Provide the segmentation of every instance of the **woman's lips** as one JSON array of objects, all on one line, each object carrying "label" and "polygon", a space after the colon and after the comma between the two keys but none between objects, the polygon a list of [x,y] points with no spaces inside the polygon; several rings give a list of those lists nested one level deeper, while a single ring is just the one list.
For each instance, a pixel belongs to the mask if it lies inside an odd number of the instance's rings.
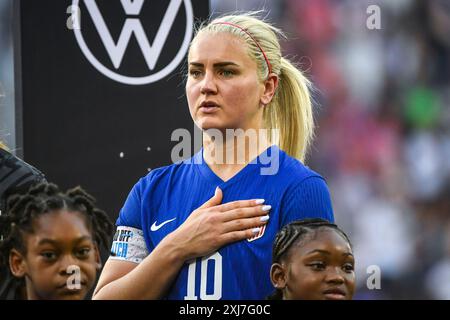
[{"label": "woman's lips", "polygon": [[210,101],[206,101],[200,104],[199,111],[203,113],[210,114],[216,112],[219,108],[219,106],[214,102]]},{"label": "woman's lips", "polygon": [[220,108],[217,106],[203,106],[199,108],[200,112],[208,114],[214,113]]}]

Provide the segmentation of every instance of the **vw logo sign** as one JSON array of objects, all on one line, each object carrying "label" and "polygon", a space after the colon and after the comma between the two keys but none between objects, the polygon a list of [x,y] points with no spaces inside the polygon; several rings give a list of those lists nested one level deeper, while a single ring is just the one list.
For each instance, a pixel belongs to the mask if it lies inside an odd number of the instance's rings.
[{"label": "vw logo sign", "polygon": [[[189,47],[193,31],[193,12],[191,0],[175,0],[165,1],[161,3],[169,3],[153,39],[148,38],[143,26],[152,22],[143,22],[138,18],[144,4],[154,5],[155,1],[135,0],[119,0],[124,10],[125,22],[118,38],[115,40],[95,0],[82,0],[88,12],[82,14],[80,22],[83,22],[89,14],[91,20],[110,60],[107,64],[112,64],[113,68],[105,66],[93,53],[87,44],[83,35],[83,24],[80,23],[80,28],[73,28],[75,37],[81,50],[90,63],[100,72],[109,78],[121,83],[132,85],[142,85],[156,82],[171,73],[182,61]],[[170,32],[181,7],[184,7],[186,19],[184,38],[175,56],[169,62],[165,61],[165,66],[156,71],[154,71]],[[136,40],[148,70],[144,76],[134,76],[120,74],[118,70],[121,66],[132,39]],[[72,0],[72,6],[79,8],[80,0]],[[111,0],[106,1],[111,4]]]}]

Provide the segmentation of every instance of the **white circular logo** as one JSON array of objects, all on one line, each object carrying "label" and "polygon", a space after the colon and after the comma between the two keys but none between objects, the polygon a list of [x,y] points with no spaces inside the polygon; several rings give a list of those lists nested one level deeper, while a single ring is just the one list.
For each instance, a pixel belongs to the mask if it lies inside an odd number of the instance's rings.
[{"label": "white circular logo", "polygon": [[[186,18],[185,33],[183,41],[177,53],[170,63],[157,72],[146,76],[138,77],[132,77],[123,75],[106,67],[96,58],[88,47],[82,35],[82,28],[74,28],[74,33],[77,41],[83,53],[92,65],[99,71],[106,76],[118,82],[131,85],[143,85],[158,81],[172,72],[180,63],[183,59],[189,47],[193,31],[193,12],[192,5],[190,0],[171,0],[154,39],[151,46],[140,21],[135,16],[139,14],[141,10],[145,0],[120,0],[126,14],[134,16],[131,18],[127,18],[124,25],[118,40],[114,41],[95,0],[84,0],[85,5],[113,64],[117,70],[120,66],[131,37],[134,35],[138,43],[150,71],[154,69],[181,5],[183,2],[186,13]],[[78,8],[79,0],[73,0],[72,6]]]}]

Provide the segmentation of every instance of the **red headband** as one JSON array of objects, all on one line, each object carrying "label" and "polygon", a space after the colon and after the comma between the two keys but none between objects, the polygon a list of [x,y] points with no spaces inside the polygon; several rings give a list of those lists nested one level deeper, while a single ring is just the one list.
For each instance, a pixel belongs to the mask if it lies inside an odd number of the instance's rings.
[{"label": "red headband", "polygon": [[241,30],[247,34],[255,43],[262,53],[267,64],[269,74],[273,72],[272,71],[271,65],[265,53],[259,44],[256,40],[246,29],[241,27],[238,25],[232,23],[226,22],[215,22],[212,24],[223,24],[232,26],[237,28]]}]

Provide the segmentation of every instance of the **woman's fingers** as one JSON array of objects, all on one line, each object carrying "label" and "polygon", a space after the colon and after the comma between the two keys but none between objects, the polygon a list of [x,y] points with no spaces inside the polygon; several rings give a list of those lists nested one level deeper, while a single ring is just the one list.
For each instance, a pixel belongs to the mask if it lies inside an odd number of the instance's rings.
[{"label": "woman's fingers", "polygon": [[219,205],[213,208],[216,210],[224,212],[240,208],[254,207],[260,205],[264,203],[264,199],[255,199],[251,200],[242,200],[234,201]]},{"label": "woman's fingers", "polygon": [[259,206],[234,209],[226,212],[219,213],[225,222],[239,219],[250,218],[257,216],[260,216],[267,215],[271,208],[271,206],[269,205],[257,205]]},{"label": "woman's fingers", "polygon": [[207,201],[201,206],[197,209],[202,209],[209,208],[211,207],[220,205],[221,201],[222,201],[223,195],[222,191],[218,186],[215,190],[215,193],[212,198],[211,198]]},{"label": "woman's fingers", "polygon": [[222,243],[226,244],[252,238],[253,237],[260,232],[260,228],[253,228],[251,229],[244,230],[229,232],[224,234],[219,237],[221,238],[219,238]]},{"label": "woman's fingers", "polygon": [[206,253],[214,251],[226,244],[233,242],[251,238],[260,231],[259,227],[261,227],[267,223],[269,217],[270,205],[264,204],[264,199],[242,200],[221,204],[223,194],[221,190],[217,189],[214,196],[191,214],[188,218],[172,235],[177,239],[176,242],[185,244],[187,258],[192,258],[205,255]]},{"label": "woman's fingers", "polygon": [[242,219],[238,219],[226,222],[223,226],[223,231],[224,233],[228,233],[236,231],[240,231],[244,230],[257,228],[262,226],[266,224],[267,223],[269,219],[269,215],[264,215],[262,216]]}]

